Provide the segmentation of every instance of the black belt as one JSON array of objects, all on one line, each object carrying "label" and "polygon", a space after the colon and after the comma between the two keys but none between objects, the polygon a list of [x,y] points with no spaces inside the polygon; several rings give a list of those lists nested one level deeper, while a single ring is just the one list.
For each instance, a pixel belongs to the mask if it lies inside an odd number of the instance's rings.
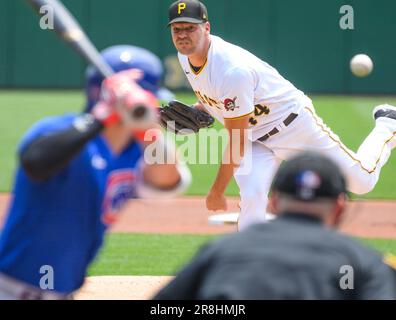
[{"label": "black belt", "polygon": [[[263,136],[257,139],[258,140],[263,142],[265,141],[272,136],[280,132],[279,131],[276,127]],[[286,126],[290,125],[297,117],[299,115],[295,113],[291,113],[283,122],[284,125]]]}]

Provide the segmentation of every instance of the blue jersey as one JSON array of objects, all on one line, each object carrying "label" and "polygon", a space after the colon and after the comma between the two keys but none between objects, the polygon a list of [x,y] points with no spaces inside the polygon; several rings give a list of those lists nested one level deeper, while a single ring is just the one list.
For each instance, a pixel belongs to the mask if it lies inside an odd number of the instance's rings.
[{"label": "blue jersey", "polygon": [[[22,168],[17,169],[11,204],[3,231],[0,237],[0,272],[26,283],[39,287],[41,277],[40,268],[45,265],[53,267],[54,283],[54,290],[61,293],[69,293],[79,288],[83,283],[88,264],[92,261],[102,243],[106,227],[114,221],[118,211],[126,199],[136,197],[135,188],[138,181],[139,170],[138,165],[142,155],[141,145],[133,142],[119,155],[115,156],[100,134],[86,144],[82,151],[72,160],[66,168],[44,182],[35,182],[28,178]],[[64,129],[71,125],[77,115],[67,115],[44,119],[31,128],[21,142],[20,151],[34,139],[42,135]]]}]

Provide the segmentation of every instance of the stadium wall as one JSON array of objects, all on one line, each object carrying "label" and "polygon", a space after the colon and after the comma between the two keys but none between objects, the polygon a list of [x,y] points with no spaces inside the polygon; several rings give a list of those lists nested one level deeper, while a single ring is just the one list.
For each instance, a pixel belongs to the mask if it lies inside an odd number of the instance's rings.
[{"label": "stadium wall", "polygon": [[[288,79],[303,90],[312,93],[396,94],[396,36],[396,2],[388,0],[333,0],[329,1],[307,0],[215,0],[206,0],[212,25],[212,32],[251,51],[274,66]],[[54,34],[39,28],[39,19],[22,0],[0,0],[0,86],[4,88],[73,88],[82,86],[84,75],[85,63],[64,44],[59,41]],[[177,62],[167,26],[167,8],[172,1],[164,0],[138,1],[126,0],[64,0],[65,5],[71,10],[99,49],[121,43],[138,45],[153,51],[163,59],[167,69],[166,85],[174,89],[189,88]],[[374,59],[375,67],[373,74],[363,80],[352,76],[349,70],[349,60],[353,55],[363,51]],[[346,3],[354,8],[354,30],[342,30],[339,24],[341,16],[339,8]]]}]

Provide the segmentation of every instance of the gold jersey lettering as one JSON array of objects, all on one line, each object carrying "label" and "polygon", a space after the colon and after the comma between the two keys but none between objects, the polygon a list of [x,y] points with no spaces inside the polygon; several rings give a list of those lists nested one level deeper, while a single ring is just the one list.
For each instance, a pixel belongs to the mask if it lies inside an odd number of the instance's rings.
[{"label": "gold jersey lettering", "polygon": [[255,117],[258,117],[263,115],[267,115],[270,113],[270,109],[266,106],[261,105],[257,104],[259,105],[255,105],[254,113],[254,117],[251,117],[249,119],[249,123],[253,126],[257,125],[258,122],[256,118]]},{"label": "gold jersey lettering", "polygon": [[218,105],[220,104],[215,100],[209,97],[208,97],[204,94],[202,94],[198,91],[194,91],[195,94],[200,102],[204,104],[208,105],[212,107],[217,107],[215,108],[221,109]]},{"label": "gold jersey lettering", "polygon": [[266,106],[260,105],[255,105],[255,110],[254,112],[255,116],[260,116],[264,114],[267,115],[270,113],[270,109]]}]

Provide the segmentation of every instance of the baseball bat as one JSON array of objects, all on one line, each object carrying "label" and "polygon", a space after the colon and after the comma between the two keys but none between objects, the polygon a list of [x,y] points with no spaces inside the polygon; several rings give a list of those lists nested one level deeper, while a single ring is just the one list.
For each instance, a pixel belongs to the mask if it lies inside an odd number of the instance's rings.
[{"label": "baseball bat", "polygon": [[[46,7],[52,9],[47,14],[52,14],[54,31],[59,35],[62,40],[72,46],[79,55],[83,56],[85,60],[96,68],[100,72],[102,76],[106,78],[114,74],[113,70],[103,58],[84,32],[82,28],[67,8],[62,3],[60,0],[26,0],[34,9],[39,15],[44,16]],[[146,122],[151,123],[154,116],[153,110],[145,106],[140,106],[130,114],[130,120],[136,121],[136,125],[138,125]]]},{"label": "baseball bat", "polygon": [[77,21],[65,6],[58,0],[26,0],[40,16],[45,16],[45,6],[52,9],[47,14],[53,14],[53,21],[54,31],[59,35],[62,40],[72,46],[79,55],[83,56],[86,61],[91,64],[100,72],[102,76],[107,77],[111,76],[114,72],[101,56],[98,51],[89,39]]}]

